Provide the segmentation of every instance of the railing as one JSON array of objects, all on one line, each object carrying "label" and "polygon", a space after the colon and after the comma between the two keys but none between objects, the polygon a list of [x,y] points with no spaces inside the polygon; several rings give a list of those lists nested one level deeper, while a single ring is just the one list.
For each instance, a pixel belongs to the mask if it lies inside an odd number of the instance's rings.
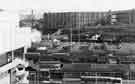
[{"label": "railing", "polygon": [[[120,82],[118,82],[119,84],[122,84],[122,78],[117,78],[117,77],[106,77],[106,76],[81,76],[81,78],[84,78],[84,79],[94,79],[98,81],[97,79],[109,79],[109,80],[115,80]],[[117,82],[116,82],[117,83]]]},{"label": "railing", "polygon": [[1,67],[0,68],[0,73],[6,72],[7,71],[15,67],[20,64],[25,65],[23,66],[28,66],[28,63],[20,59],[17,58],[12,61],[12,62],[5,65]]}]

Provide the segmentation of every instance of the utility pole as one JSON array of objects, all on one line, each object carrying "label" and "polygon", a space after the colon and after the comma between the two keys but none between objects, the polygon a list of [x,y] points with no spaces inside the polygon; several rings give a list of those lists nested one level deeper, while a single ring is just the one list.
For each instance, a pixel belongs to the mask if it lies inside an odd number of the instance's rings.
[{"label": "utility pole", "polygon": [[32,8],[31,13],[31,17],[32,15],[31,22],[32,20],[31,24],[31,28],[33,28],[34,22],[34,12]]},{"label": "utility pole", "polygon": [[81,15],[79,11],[79,25],[78,34],[79,32],[78,37],[79,45],[80,47],[80,33],[81,21],[80,22],[81,18]]}]

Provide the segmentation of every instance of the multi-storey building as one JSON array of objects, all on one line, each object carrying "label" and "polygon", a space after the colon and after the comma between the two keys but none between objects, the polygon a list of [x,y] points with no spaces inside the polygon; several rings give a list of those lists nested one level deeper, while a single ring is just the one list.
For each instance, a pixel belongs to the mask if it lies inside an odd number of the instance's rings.
[{"label": "multi-storey building", "polygon": [[44,19],[46,24],[44,24],[50,28],[54,28],[67,27],[76,27],[86,25],[90,25],[94,23],[97,23],[95,22],[99,20],[103,17],[105,17],[106,13],[107,12],[65,12],[61,13],[44,13]]},{"label": "multi-storey building", "polygon": [[124,24],[135,24],[135,10],[133,9],[131,10],[126,10],[116,11],[112,11],[112,15],[116,15],[116,17],[115,17],[117,21],[118,22]]}]

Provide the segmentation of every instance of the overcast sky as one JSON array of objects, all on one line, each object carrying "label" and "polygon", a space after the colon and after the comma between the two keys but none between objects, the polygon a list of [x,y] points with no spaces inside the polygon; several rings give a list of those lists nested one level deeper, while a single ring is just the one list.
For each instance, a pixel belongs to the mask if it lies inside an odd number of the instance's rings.
[{"label": "overcast sky", "polygon": [[106,11],[110,9],[113,10],[122,10],[131,9],[135,8],[135,3],[134,3],[135,1],[133,0],[1,0],[0,7],[0,8],[5,9],[13,9],[11,10],[15,9],[13,10],[26,9],[43,10],[47,12],[51,12],[64,11]]}]

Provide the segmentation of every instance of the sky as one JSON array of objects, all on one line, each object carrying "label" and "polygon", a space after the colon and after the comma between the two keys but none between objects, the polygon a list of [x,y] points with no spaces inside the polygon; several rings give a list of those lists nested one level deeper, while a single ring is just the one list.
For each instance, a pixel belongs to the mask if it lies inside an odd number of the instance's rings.
[{"label": "sky", "polygon": [[135,2],[134,0],[1,0],[0,7],[0,8],[7,9],[32,9],[30,8],[35,9],[42,9],[46,11],[73,11],[77,10],[82,11],[105,11],[110,9],[114,10],[129,9],[135,8],[134,2]]},{"label": "sky", "polygon": [[117,10],[121,10],[134,9],[135,7],[135,3],[134,3],[135,1],[133,0],[1,0],[0,7],[0,8],[8,10],[28,10],[28,11],[32,9],[36,11],[45,12],[54,12],[71,11],[100,11]]}]

